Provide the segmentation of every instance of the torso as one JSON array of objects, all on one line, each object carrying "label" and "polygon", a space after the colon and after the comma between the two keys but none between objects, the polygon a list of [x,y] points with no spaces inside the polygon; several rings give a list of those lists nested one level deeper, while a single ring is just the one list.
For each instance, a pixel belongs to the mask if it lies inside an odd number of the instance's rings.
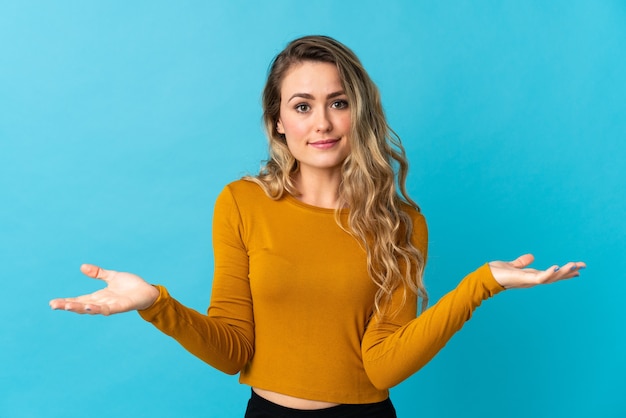
[{"label": "torso", "polygon": [[[222,196],[215,217],[221,222],[215,230],[218,242],[215,283],[219,282],[211,308],[213,315],[222,315],[225,304],[230,310],[237,308],[241,314],[237,323],[251,327],[255,353],[240,371],[240,383],[253,387],[257,395],[280,406],[297,409],[323,409],[342,404],[356,404],[382,401],[388,397],[388,390],[374,387],[364,367],[362,342],[372,316],[374,299],[377,288],[368,275],[365,251],[355,239],[338,225],[334,210],[310,205],[290,195],[272,201],[257,184],[241,180],[230,184]],[[401,321],[383,329],[391,332],[415,316],[416,307],[413,300],[404,307]],[[409,213],[415,221],[418,244],[425,244],[426,230],[422,215],[413,210]],[[340,210],[341,221],[346,222],[350,210]]]},{"label": "torso", "polygon": [[329,408],[339,404],[326,402],[310,400],[290,396],[271,391],[261,389],[257,388],[253,388],[254,392],[263,398],[269,401],[282,406],[294,409],[305,410],[315,410]]}]

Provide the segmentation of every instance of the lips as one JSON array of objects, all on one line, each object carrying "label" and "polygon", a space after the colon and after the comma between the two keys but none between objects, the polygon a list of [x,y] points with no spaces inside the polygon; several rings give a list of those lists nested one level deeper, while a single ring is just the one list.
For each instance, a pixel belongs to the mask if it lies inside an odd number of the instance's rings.
[{"label": "lips", "polygon": [[339,139],[323,139],[325,140],[321,140],[313,142],[310,142],[307,144],[315,148],[322,149],[327,149],[332,147],[341,140]]}]

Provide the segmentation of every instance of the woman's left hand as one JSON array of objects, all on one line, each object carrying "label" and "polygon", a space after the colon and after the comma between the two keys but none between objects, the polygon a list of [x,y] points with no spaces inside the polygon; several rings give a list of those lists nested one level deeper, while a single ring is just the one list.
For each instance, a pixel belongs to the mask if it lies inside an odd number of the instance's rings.
[{"label": "woman's left hand", "polygon": [[545,270],[539,270],[527,268],[534,260],[533,254],[525,254],[510,262],[495,261],[489,263],[493,275],[496,281],[506,289],[517,288],[527,288],[542,284],[547,284],[566,279],[577,277],[580,275],[580,270],[586,267],[585,262],[570,262],[562,266],[555,265]]}]

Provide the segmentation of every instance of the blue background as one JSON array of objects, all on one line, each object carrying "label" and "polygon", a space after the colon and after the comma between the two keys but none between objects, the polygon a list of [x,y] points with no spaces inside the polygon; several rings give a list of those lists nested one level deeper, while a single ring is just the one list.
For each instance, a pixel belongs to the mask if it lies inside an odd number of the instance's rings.
[{"label": "blue background", "polygon": [[213,200],[225,184],[257,169],[267,150],[261,123],[260,94],[270,59],[292,38],[307,34],[330,34],[354,49],[381,89],[389,121],[403,139],[411,161],[409,189],[428,218],[432,238],[426,278],[433,303],[478,265],[493,259],[511,259],[526,251],[536,253],[538,268],[579,258],[589,266],[580,279],[527,290],[509,291],[484,303],[467,325],[430,364],[391,392],[400,417],[565,417],[626,416],[626,339],[624,333],[626,170],[626,1],[318,1],[314,2],[180,1],[4,1],[0,1],[0,270],[3,297],[1,322],[0,417],[152,416],[157,417],[242,417],[250,390],[202,363],[133,313],[106,318],[51,312],[47,300],[94,291],[100,284],[83,277],[77,269],[83,261],[134,272],[163,285],[187,305],[204,312],[210,296],[212,268],[210,228]]}]

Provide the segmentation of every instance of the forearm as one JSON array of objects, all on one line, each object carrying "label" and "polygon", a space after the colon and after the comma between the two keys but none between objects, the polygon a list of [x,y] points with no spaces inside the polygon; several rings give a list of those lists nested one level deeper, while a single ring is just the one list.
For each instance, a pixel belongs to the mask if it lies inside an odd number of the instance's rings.
[{"label": "forearm", "polygon": [[485,265],[469,275],[452,291],[423,313],[403,326],[393,330],[393,325],[383,322],[375,322],[370,325],[363,341],[363,358],[368,377],[377,388],[391,388],[416,372],[431,360],[446,344],[452,337],[471,317],[473,312],[483,301],[504,289],[493,278],[489,267]]},{"label": "forearm", "polygon": [[251,324],[239,323],[236,320],[207,316],[183,305],[170,296],[165,288],[159,286],[160,295],[156,302],[146,310],[138,311],[142,318],[151,323],[162,332],[172,337],[187,350],[194,355],[217,369],[229,374],[236,374],[248,362],[253,353],[253,337],[250,333]]}]

